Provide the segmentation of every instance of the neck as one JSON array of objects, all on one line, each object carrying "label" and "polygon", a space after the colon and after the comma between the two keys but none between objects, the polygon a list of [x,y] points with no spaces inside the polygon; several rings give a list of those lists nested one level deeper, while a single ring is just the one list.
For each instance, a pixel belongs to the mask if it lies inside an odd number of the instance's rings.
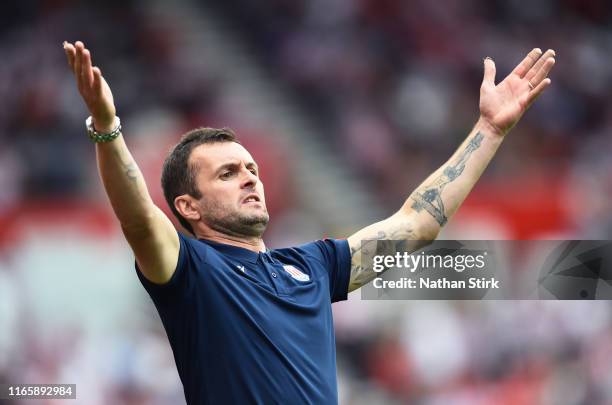
[{"label": "neck", "polygon": [[247,249],[257,253],[266,251],[265,243],[261,237],[241,237],[232,235],[228,235],[210,230],[207,232],[196,231],[196,237],[199,239],[204,239],[219,243],[230,245]]}]

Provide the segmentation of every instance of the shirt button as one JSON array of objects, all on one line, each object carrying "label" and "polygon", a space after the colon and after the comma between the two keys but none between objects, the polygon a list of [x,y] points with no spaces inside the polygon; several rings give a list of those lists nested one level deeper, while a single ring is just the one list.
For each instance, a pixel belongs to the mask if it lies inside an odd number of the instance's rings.
[{"label": "shirt button", "polygon": [[271,273],[271,274],[273,278],[276,278],[277,276],[278,275],[274,272]]}]

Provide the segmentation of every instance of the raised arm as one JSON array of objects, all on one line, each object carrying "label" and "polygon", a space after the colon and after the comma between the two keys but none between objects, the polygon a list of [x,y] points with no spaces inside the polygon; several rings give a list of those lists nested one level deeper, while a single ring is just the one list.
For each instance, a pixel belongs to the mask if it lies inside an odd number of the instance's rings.
[{"label": "raised arm", "polygon": [[[448,161],[425,180],[408,198],[399,211],[389,218],[364,228],[348,238],[352,256],[352,264],[349,290],[351,291],[364,285],[376,277],[377,273],[363,263],[362,256],[364,249],[378,249],[375,253],[380,255],[391,254],[395,251],[414,251],[424,246],[436,238],[439,232],[463,202],[491,160],[506,135],[535,100],[551,82],[547,77],[555,62],[553,50],[549,50],[542,55],[542,51],[536,48],[530,52],[520,64],[499,84],[495,86],[495,64],[491,58],[484,59],[484,76],[480,91],[480,117],[475,126],[466,139]],[[388,241],[376,244],[377,239]]]},{"label": "raised arm", "polygon": [[[119,221],[124,234],[134,253],[142,273],[151,281],[159,284],[167,282],[171,277],[176,267],[179,250],[179,240],[173,225],[163,212],[154,204],[148,192],[143,176],[128,149],[122,135],[111,141],[96,144],[96,151],[99,173],[115,214]],[[111,133],[117,126],[116,111],[111,90],[98,67],[92,67],[91,55],[82,42],[78,41],[74,45],[66,42],[64,48],[69,64],[74,74],[79,91],[91,114],[96,131],[100,133]]]}]

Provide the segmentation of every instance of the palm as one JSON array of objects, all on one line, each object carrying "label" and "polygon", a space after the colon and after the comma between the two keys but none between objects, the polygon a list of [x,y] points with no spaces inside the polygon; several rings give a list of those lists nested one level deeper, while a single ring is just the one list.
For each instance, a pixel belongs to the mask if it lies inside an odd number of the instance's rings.
[{"label": "palm", "polygon": [[112,93],[108,84],[102,75],[99,67],[92,67],[90,52],[84,46],[83,42],[77,41],[74,46],[68,43],[63,44],[68,60],[68,62],[74,73],[79,91],[92,116],[97,129],[105,132],[113,126],[116,112]]},{"label": "palm", "polygon": [[104,122],[112,122],[116,112],[113,96],[110,88],[104,77],[101,76],[101,87],[100,91],[96,91],[96,89],[91,89],[86,96],[82,94],[85,101],[92,115],[97,121]]},{"label": "palm", "polygon": [[485,60],[485,73],[480,93],[480,113],[482,118],[503,134],[507,133],[516,123],[533,102],[551,82],[546,77],[554,64],[554,51],[550,50],[543,55],[539,49],[534,49],[527,56],[500,84],[494,85],[495,67],[493,61],[489,59]]}]

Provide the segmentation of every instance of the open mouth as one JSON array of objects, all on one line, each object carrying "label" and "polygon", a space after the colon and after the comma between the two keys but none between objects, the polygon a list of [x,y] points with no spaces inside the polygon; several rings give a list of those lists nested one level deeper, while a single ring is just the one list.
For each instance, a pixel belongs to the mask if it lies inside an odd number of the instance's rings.
[{"label": "open mouth", "polygon": [[243,203],[249,203],[256,202],[260,202],[260,198],[256,195],[254,194],[250,194],[252,195],[248,195],[243,201]]}]

